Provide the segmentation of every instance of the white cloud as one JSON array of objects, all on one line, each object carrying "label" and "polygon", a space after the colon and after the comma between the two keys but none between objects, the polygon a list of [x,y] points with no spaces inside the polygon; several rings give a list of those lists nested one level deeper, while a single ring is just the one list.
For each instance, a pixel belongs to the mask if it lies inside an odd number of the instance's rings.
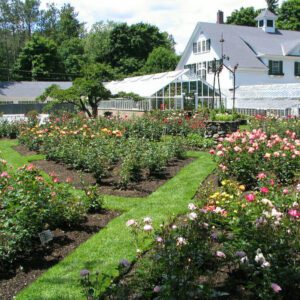
[{"label": "white cloud", "polygon": [[64,3],[70,3],[79,13],[79,19],[84,22],[89,26],[94,23],[101,20],[112,20],[122,22],[127,22],[131,24],[138,22],[146,22],[157,25],[160,29],[173,35],[177,44],[176,47],[177,52],[182,52],[197,22],[201,21],[208,22],[216,22],[216,14],[219,9],[224,11],[225,17],[231,14],[232,11],[241,7],[253,6],[256,8],[263,8],[267,6],[265,0],[197,0],[105,0],[96,1],[92,0],[41,0],[43,8],[47,2],[53,2],[60,6]]}]

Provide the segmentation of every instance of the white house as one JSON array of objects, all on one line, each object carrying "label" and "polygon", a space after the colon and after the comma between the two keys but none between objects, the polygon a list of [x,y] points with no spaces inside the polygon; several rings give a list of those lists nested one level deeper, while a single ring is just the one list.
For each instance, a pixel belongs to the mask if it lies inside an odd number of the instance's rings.
[{"label": "white house", "polygon": [[[190,72],[196,74],[212,86],[214,82],[213,66],[222,59],[225,66],[220,73],[220,81],[221,91],[227,98],[228,107],[232,106],[231,100],[233,95],[234,80],[232,71],[236,68],[235,79],[237,101],[236,107],[246,108],[248,103],[248,109],[257,108],[258,102],[261,109],[265,108],[262,100],[281,100],[288,99],[289,102],[280,102],[291,108],[296,108],[300,97],[300,32],[295,31],[277,30],[275,23],[277,16],[265,8],[257,18],[257,27],[229,25],[223,23],[223,13],[218,11],[218,20],[217,24],[199,22],[189,40],[176,70],[188,68]],[[249,89],[253,94],[249,94]],[[266,106],[270,107],[270,102]]]}]

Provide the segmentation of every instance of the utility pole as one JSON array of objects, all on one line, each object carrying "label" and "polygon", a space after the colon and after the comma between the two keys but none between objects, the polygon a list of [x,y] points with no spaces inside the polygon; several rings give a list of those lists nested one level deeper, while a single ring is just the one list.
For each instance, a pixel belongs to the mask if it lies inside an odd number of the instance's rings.
[{"label": "utility pole", "polygon": [[233,96],[232,101],[233,99],[233,105],[232,109],[233,113],[235,110],[236,87],[236,72],[238,68],[239,64],[237,63],[232,69],[225,64],[224,65],[224,60],[225,60],[229,61],[230,59],[228,55],[227,57],[224,53],[224,50],[223,45],[225,41],[223,37],[223,33],[222,33],[220,42],[221,44],[221,53],[222,57],[221,62],[221,66],[223,69],[223,65],[227,70],[229,70],[233,76]]}]

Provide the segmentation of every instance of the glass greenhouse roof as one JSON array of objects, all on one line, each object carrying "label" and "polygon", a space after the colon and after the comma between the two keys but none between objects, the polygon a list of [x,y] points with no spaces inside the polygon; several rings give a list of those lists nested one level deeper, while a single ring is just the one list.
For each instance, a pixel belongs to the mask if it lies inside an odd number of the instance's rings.
[{"label": "glass greenhouse roof", "polygon": [[179,79],[185,74],[190,71],[186,69],[185,70],[173,71],[142,76],[126,78],[120,81],[113,81],[105,83],[104,84],[107,89],[111,91],[112,94],[116,94],[120,92],[133,93],[137,94],[143,97],[149,97],[153,96],[162,89],[171,83]]},{"label": "glass greenhouse roof", "polygon": [[300,99],[300,83],[296,83],[294,84],[280,84],[262,85],[240,86],[236,91],[236,98],[239,99]]},{"label": "glass greenhouse roof", "polygon": [[236,106],[236,108],[243,109],[247,109],[268,110],[273,110],[271,109],[278,110],[283,110],[299,106],[300,108],[300,100],[280,99],[263,99],[263,101],[260,99],[254,99],[250,100],[242,99],[237,99]]}]

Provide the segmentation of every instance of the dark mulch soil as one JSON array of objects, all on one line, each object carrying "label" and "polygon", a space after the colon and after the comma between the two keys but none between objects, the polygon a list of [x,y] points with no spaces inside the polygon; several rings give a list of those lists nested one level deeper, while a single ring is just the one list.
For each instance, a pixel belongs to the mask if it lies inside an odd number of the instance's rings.
[{"label": "dark mulch soil", "polygon": [[57,229],[53,231],[54,237],[53,241],[48,244],[47,246],[43,247],[37,242],[34,252],[31,256],[12,266],[10,270],[0,272],[0,299],[6,300],[11,299],[22,289],[33,281],[48,269],[57,263],[70,253],[73,250],[88,239],[95,233],[105,227],[110,220],[119,215],[119,213],[110,211],[104,211],[97,214],[89,214],[86,219],[86,221],[74,228],[62,230],[63,229]]},{"label": "dark mulch soil", "polygon": [[29,156],[37,154],[35,151],[33,151],[29,150],[26,146],[22,145],[16,145],[18,146],[14,146],[13,149],[20,153],[21,155],[25,156]]},{"label": "dark mulch soil", "polygon": [[82,188],[85,186],[92,185],[96,184],[96,180],[93,176],[93,175],[88,173],[76,171],[76,170],[68,168],[66,165],[54,162],[55,161],[40,160],[38,161],[34,161],[33,164],[41,170],[51,175],[51,174],[56,175],[60,182],[65,182],[69,179],[71,179],[71,184],[77,188]]},{"label": "dark mulch soil", "polygon": [[[174,160],[169,163],[164,173],[157,177],[150,176],[145,172],[141,175],[139,181],[135,182],[129,184],[126,189],[121,189],[118,184],[120,180],[117,174],[119,173],[119,166],[115,167],[111,172],[109,177],[103,178],[99,185],[102,193],[104,194],[127,197],[145,197],[153,192],[167,181],[176,175],[180,169],[194,160],[193,158],[188,158],[183,160]],[[55,173],[58,179],[62,182],[67,180],[67,178],[71,178],[73,185],[77,188],[81,188],[85,185],[92,185],[96,184],[96,180],[92,174],[80,172],[69,168],[65,165],[51,161],[42,160],[33,162],[40,170],[42,170],[48,174]]]}]

